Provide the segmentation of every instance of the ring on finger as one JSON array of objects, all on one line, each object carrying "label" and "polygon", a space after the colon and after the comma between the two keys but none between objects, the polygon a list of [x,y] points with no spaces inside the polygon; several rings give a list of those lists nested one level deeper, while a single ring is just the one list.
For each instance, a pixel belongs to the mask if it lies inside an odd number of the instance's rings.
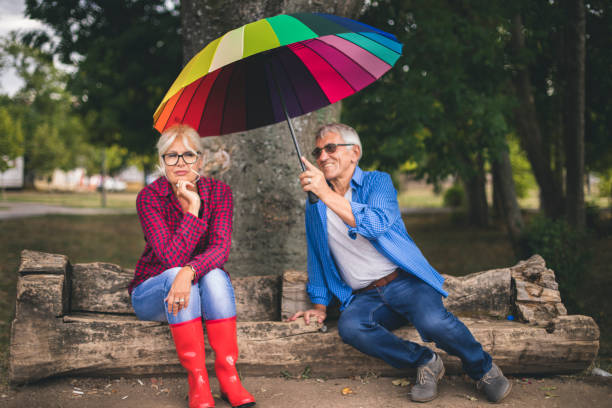
[{"label": "ring on finger", "polygon": [[312,179],[309,177],[307,179],[306,177],[306,182],[307,184],[311,184]]}]

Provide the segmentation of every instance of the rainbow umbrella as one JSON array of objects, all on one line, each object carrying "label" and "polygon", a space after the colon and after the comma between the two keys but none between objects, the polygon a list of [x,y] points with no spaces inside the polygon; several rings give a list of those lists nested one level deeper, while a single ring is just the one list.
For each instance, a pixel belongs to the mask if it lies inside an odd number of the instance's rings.
[{"label": "rainbow umbrella", "polygon": [[401,54],[402,46],[393,35],[350,19],[322,13],[296,13],[265,18],[230,31],[210,43],[188,62],[168,91],[154,114],[154,127],[160,132],[177,123],[187,124],[197,130],[201,137],[221,135],[249,130],[287,120],[299,158],[301,153],[289,118],[299,116],[336,102],[359,91],[378,79],[393,66]]}]

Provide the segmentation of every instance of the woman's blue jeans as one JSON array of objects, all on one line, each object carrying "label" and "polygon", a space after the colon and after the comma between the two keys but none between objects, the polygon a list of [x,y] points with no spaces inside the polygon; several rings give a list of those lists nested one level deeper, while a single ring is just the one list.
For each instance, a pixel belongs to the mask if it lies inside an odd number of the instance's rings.
[{"label": "woman's blue jeans", "polygon": [[475,339],[466,326],[443,306],[441,295],[429,285],[413,275],[403,272],[400,276],[385,286],[357,294],[353,300],[341,314],[338,324],[339,333],[344,342],[367,354],[381,359],[396,368],[417,367],[427,363],[433,356],[432,350],[413,342],[399,338],[392,331],[410,322],[414,325],[423,340],[427,342],[432,341],[441,349],[461,359],[465,372],[472,378],[477,380],[490,370],[492,362],[490,356]]},{"label": "woman's blue jeans", "polygon": [[181,267],[175,267],[167,270],[160,274],[150,278],[138,285],[132,292],[132,304],[137,317],[141,320],[154,321],[166,321],[171,324],[183,323],[194,319],[203,316],[206,321],[230,318],[236,315],[234,291],[227,273],[220,269],[211,270],[196,283],[192,285],[188,307],[180,310],[176,316],[167,311],[167,302],[164,301]]}]

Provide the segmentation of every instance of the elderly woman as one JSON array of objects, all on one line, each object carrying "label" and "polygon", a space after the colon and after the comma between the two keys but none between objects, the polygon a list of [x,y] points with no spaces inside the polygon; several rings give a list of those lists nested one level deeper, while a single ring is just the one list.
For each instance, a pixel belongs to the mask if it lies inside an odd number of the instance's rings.
[{"label": "elderly woman", "polygon": [[232,194],[230,188],[220,181],[200,176],[202,160],[199,136],[195,130],[185,125],[178,125],[165,130],[157,144],[161,171],[163,175],[140,192],[137,199],[137,209],[146,242],[145,249],[136,266],[134,278],[129,286],[133,307],[140,320],[168,321],[180,362],[189,374],[189,407],[214,407],[214,400],[211,393],[205,363],[203,317],[210,344],[215,353],[215,368],[222,395],[233,407],[247,407],[255,405],[255,399],[242,387],[235,365],[238,355],[236,332],[236,312],[233,288],[227,273],[222,269],[230,251],[232,224]]}]

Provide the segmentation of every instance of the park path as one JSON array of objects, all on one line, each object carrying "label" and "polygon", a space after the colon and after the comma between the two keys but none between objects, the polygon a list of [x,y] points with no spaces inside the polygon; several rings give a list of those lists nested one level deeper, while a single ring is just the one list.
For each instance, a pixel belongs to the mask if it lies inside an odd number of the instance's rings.
[{"label": "park path", "polygon": [[72,215],[98,215],[121,214],[134,214],[136,209],[93,208],[82,208],[62,206],[45,204],[28,202],[12,202],[2,201],[0,204],[0,219],[7,219],[31,217],[55,214]]}]

